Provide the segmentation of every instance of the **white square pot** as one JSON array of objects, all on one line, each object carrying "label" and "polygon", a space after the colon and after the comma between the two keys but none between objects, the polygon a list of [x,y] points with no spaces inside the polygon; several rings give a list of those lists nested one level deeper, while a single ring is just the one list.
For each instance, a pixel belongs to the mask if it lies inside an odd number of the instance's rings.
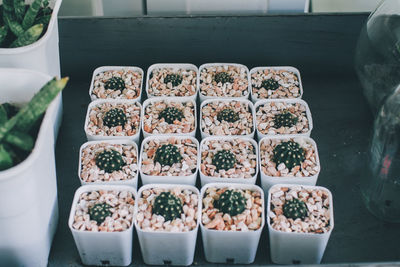
[{"label": "white square pot", "polygon": [[144,190],[152,188],[162,188],[169,189],[177,187],[184,189],[188,189],[195,193],[199,196],[198,202],[197,223],[196,228],[188,232],[177,232],[155,231],[147,231],[143,230],[138,226],[137,221],[135,223],[144,262],[151,265],[162,265],[166,264],[171,265],[187,266],[192,264],[194,256],[198,229],[201,218],[201,207],[200,194],[197,188],[193,186],[185,185],[159,184],[149,184],[141,187],[137,195],[141,197]]},{"label": "white square pot", "polygon": [[[93,73],[89,91],[89,95],[92,101],[99,99],[93,94],[94,84],[95,79],[98,74],[108,71],[125,70],[129,70],[137,72],[139,72],[142,76],[140,88],[140,92],[138,97],[134,99],[126,99],[133,102],[141,102],[142,94],[143,87],[144,73],[142,69],[138,67],[126,66],[103,66],[95,69]],[[122,98],[118,97],[119,98],[106,98],[109,99],[124,99],[126,98]]]},{"label": "white square pot", "polygon": [[297,185],[277,184],[270,189],[268,193],[267,214],[267,221],[269,233],[270,249],[272,262],[279,264],[319,264],[322,258],[331,233],[334,227],[334,225],[332,195],[330,191],[324,187],[312,186],[301,186],[305,188],[322,189],[328,192],[330,205],[330,229],[328,232],[320,234],[314,233],[302,233],[278,231],[272,228],[270,221],[271,211],[271,189],[278,187],[292,187]]},{"label": "white square pot", "polygon": [[278,133],[274,135],[264,134],[259,131],[258,126],[259,124],[257,118],[257,111],[259,107],[268,103],[278,103],[295,104],[299,104],[305,107],[306,109],[306,115],[308,122],[308,126],[309,130],[307,132],[299,134],[283,134],[286,135],[290,135],[303,136],[310,137],[311,132],[313,128],[313,123],[310,109],[308,105],[304,100],[298,99],[266,99],[258,101],[257,101],[254,106],[255,119],[257,135],[258,140],[260,140],[265,137],[268,136],[280,136],[282,135]]},{"label": "white square pot", "polygon": [[[246,100],[248,99],[250,95],[251,83],[250,74],[248,69],[247,66],[241,64],[231,63],[208,63],[200,66],[199,68],[197,81],[197,85],[199,93],[199,98],[202,105],[204,101],[207,100],[225,99],[226,100],[241,99]],[[245,96],[237,97],[225,97],[207,96],[202,94],[200,88],[200,80],[201,72],[204,68],[218,66],[224,66],[227,65],[243,68],[247,71],[246,72],[248,79],[248,90],[246,95]],[[248,2],[246,2],[247,6]]]},{"label": "white square pot", "polygon": [[[145,100],[143,103],[142,116],[141,114],[142,121],[141,126],[142,124],[142,129],[143,135],[145,138],[151,136],[166,136],[177,135],[190,136],[195,137],[197,128],[197,107],[196,102],[192,98],[186,97],[155,97]],[[192,102],[194,109],[194,115],[195,119],[194,124],[195,122],[194,130],[188,133],[168,133],[164,134],[158,133],[157,134],[149,133],[148,132],[144,130],[145,124],[144,122],[145,118],[145,113],[146,107],[150,104],[157,102],[162,102],[160,101],[171,102],[183,103],[186,102]]]},{"label": "white square pot", "polygon": [[142,165],[144,149],[145,144],[152,140],[167,140],[172,137],[179,140],[186,139],[190,139],[196,144],[198,153],[197,158],[197,164],[199,161],[199,156],[200,150],[198,141],[196,138],[188,136],[173,136],[151,136],[146,138],[142,141],[140,155],[140,160],[139,165],[140,175],[143,185],[150,184],[182,184],[191,185],[195,186],[198,172],[198,163],[196,170],[192,175],[186,176],[159,176],[147,175],[143,173],[142,169]]},{"label": "white square pot", "polygon": [[135,199],[135,212],[136,214],[136,203],[137,195],[135,189],[129,186],[105,185],[84,185],[77,189],[75,193],[69,218],[68,224],[73,236],[83,264],[87,265],[108,266],[128,266],[132,260],[133,226],[135,222],[135,219],[133,219],[131,226],[127,230],[119,232],[102,232],[80,231],[73,228],[74,218],[77,204],[82,193],[100,190],[128,191],[132,193]]},{"label": "white square pot", "polygon": [[[200,150],[198,162],[198,167],[200,174],[201,186],[205,186],[206,184],[213,183],[224,183],[228,184],[230,183],[251,184],[255,185],[259,170],[259,162],[258,164],[259,156],[258,147],[257,142],[253,139],[246,137],[219,136],[221,137],[208,137],[203,139],[200,144]],[[257,161],[256,166],[256,171],[254,175],[250,178],[230,178],[214,177],[206,175],[201,171],[201,165],[202,161],[201,157],[203,150],[202,149],[206,142],[213,140],[233,140],[235,139],[240,139],[245,140],[251,142],[255,149],[257,158],[256,161]]]},{"label": "white square pot", "polygon": [[[183,69],[195,71],[197,75],[196,80],[196,85],[195,92],[196,93],[191,96],[182,96],[183,97],[193,99],[191,100],[196,101],[197,97],[198,85],[199,70],[198,70],[197,66],[193,65],[194,64],[176,63],[169,63],[171,64],[163,63],[157,63],[159,64],[154,64],[149,67],[147,71],[146,80],[146,90],[147,96],[149,99],[158,96],[155,96],[149,93],[149,82],[151,73],[156,69],[168,68],[172,68],[174,70]],[[169,2],[165,5],[169,6],[173,5],[173,1],[177,1],[176,0],[172,0],[172,2]],[[174,97],[181,98],[181,96],[161,96],[162,97]]]},{"label": "white square pot", "polygon": [[[81,177],[82,165],[82,152],[87,146],[104,143],[112,145],[112,144],[129,145],[134,147],[137,152],[137,161],[136,163],[138,167],[139,165],[139,157],[140,157],[138,148],[136,143],[132,141],[128,140],[107,140],[103,141],[93,141],[84,143],[80,148],[79,159],[78,177]],[[128,177],[130,178],[126,180],[116,181],[110,181],[86,182],[84,181],[80,178],[81,185],[91,185],[95,184],[104,185],[127,185],[131,186],[137,190],[138,178],[139,174],[139,169],[137,169],[136,173],[134,176]]]},{"label": "white square pot", "polygon": [[268,12],[271,13],[308,13],[309,11],[310,0],[268,0]]},{"label": "white square pot", "polygon": [[299,140],[303,140],[306,142],[311,144],[315,149],[315,153],[317,166],[320,166],[320,162],[319,157],[317,146],[314,140],[308,137],[291,135],[293,136],[285,135],[280,136],[273,136],[265,137],[259,141],[259,159],[261,178],[261,184],[263,189],[266,194],[272,186],[276,184],[290,184],[305,185],[314,186],[316,183],[320,172],[321,166],[318,172],[314,175],[307,177],[292,177],[288,176],[278,177],[270,176],[264,173],[262,169],[261,153],[262,153],[261,149],[261,145],[265,140],[274,139],[284,140],[285,141],[290,139]]},{"label": "white square pot", "polygon": [[209,187],[220,188],[230,187],[238,189],[248,189],[260,192],[263,204],[262,221],[261,227],[257,230],[241,231],[234,231],[212,230],[208,229],[200,222],[204,251],[206,260],[213,263],[244,264],[249,264],[254,262],[261,234],[265,223],[264,194],[261,188],[255,185],[245,184],[217,183],[210,183],[201,188],[201,199],[203,199],[206,191]]}]

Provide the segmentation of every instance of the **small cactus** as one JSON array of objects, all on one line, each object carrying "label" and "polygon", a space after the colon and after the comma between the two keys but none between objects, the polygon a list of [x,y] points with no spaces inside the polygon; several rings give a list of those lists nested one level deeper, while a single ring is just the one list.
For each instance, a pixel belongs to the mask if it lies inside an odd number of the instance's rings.
[{"label": "small cactus", "polygon": [[232,123],[237,121],[241,118],[239,118],[239,114],[233,110],[229,108],[226,108],[222,110],[217,114],[217,120],[221,122],[224,121],[226,121]]},{"label": "small cactus", "polygon": [[121,91],[125,89],[126,87],[124,80],[120,77],[114,77],[116,76],[112,77],[105,82],[105,89],[115,90],[119,90]]},{"label": "small cactus", "polygon": [[182,157],[177,146],[170,144],[164,144],[156,150],[154,161],[160,163],[162,167],[163,166],[171,166],[175,163],[179,163],[182,161]]},{"label": "small cactus", "polygon": [[282,127],[290,127],[294,126],[298,122],[298,118],[294,115],[291,113],[287,111],[285,111],[281,113],[275,115],[274,120],[274,127],[278,129]]},{"label": "small cactus", "polygon": [[121,109],[115,108],[113,109],[112,109],[107,112],[106,113],[103,118],[103,124],[108,127],[125,126],[125,125],[127,122],[127,118],[123,110]]},{"label": "small cactus", "polygon": [[177,74],[167,74],[165,78],[164,79],[164,83],[166,84],[171,83],[173,87],[175,87],[181,84],[183,79],[183,77],[181,75]]},{"label": "small cactus", "polygon": [[241,192],[232,190],[227,190],[221,194],[219,199],[215,202],[215,207],[219,210],[230,215],[230,216],[234,216],[240,214],[245,210],[246,206],[246,199]]},{"label": "small cactus", "polygon": [[165,122],[166,122],[169,124],[173,124],[175,120],[181,121],[184,116],[183,112],[180,110],[174,107],[168,107],[161,111],[161,112],[159,116],[160,118],[164,118]]},{"label": "small cactus", "polygon": [[220,170],[224,170],[226,171],[234,167],[236,163],[237,162],[236,157],[231,151],[227,150],[219,150],[214,156],[212,160],[212,164],[216,166],[216,170],[217,172]]},{"label": "small cactus", "polygon": [[152,209],[153,214],[160,215],[164,217],[165,221],[171,221],[177,218],[180,218],[182,213],[183,213],[183,206],[182,201],[180,198],[169,192],[163,192],[155,198],[154,203]]},{"label": "small cactus", "polygon": [[109,205],[105,203],[98,203],[89,209],[89,212],[90,220],[92,220],[96,221],[99,226],[106,218],[107,217],[112,216],[112,214],[110,210],[112,207]]},{"label": "small cactus", "polygon": [[295,220],[299,218],[303,221],[308,215],[308,210],[306,205],[303,201],[296,198],[294,198],[291,200],[286,201],[283,207],[283,213],[288,219],[291,218],[291,219]]},{"label": "small cactus", "polygon": [[231,75],[226,72],[220,72],[216,74],[215,73],[214,80],[217,83],[223,83],[221,84],[229,83],[233,83],[234,81],[234,80]]},{"label": "small cactus", "polygon": [[125,161],[123,160],[122,156],[118,151],[112,150],[104,150],[103,152],[99,153],[96,157],[95,162],[96,160],[96,165],[102,170],[103,170],[107,173],[113,173],[111,172],[122,170],[122,167],[126,165]]},{"label": "small cactus", "polygon": [[271,78],[270,79],[266,79],[262,81],[260,88],[263,88],[267,90],[273,90],[273,91],[279,88],[279,86],[280,86],[278,82]]},{"label": "small cactus", "polygon": [[273,156],[272,160],[278,165],[283,162],[290,171],[293,167],[301,165],[305,158],[305,152],[303,148],[296,142],[292,141],[286,141],[288,142],[283,142],[276,146],[273,150]]}]

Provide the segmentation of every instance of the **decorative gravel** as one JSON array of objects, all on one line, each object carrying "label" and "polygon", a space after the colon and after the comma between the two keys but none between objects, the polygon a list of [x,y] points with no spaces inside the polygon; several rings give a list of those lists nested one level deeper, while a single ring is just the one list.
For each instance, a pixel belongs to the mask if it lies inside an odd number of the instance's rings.
[{"label": "decorative gravel", "polygon": [[[151,96],[192,96],[196,94],[197,82],[197,74],[195,70],[186,69],[180,68],[178,69],[166,67],[162,68],[155,69],[151,72],[149,82],[148,94]],[[182,81],[179,85],[175,86],[171,83],[165,83],[164,78],[169,74],[177,74],[182,77]]]},{"label": "decorative gravel", "polygon": [[[211,187],[206,190],[202,200],[203,205],[202,212],[202,224],[208,229],[230,231],[240,231],[259,230],[262,224],[263,200],[260,192],[246,189],[236,189],[232,187],[228,187],[219,189]],[[217,208],[214,208],[214,201],[218,200],[222,193],[229,189],[241,192],[246,199],[246,208],[242,213],[234,216],[231,216],[227,213],[220,212]]]},{"label": "decorative gravel", "polygon": [[[301,186],[293,186],[289,187],[275,187],[271,189],[271,202],[269,218],[272,228],[279,231],[288,232],[309,233],[322,234],[330,231],[331,227],[330,222],[330,217],[331,201],[328,193],[326,190],[320,189],[305,188]],[[283,207],[286,201],[289,201],[293,199],[298,199],[304,202],[307,206],[308,214],[303,220],[299,218],[294,220],[291,218],[286,218],[283,212]]]},{"label": "decorative gravel", "polygon": [[[188,189],[183,189],[179,187],[176,187],[171,189],[155,188],[144,190],[138,201],[138,213],[136,218],[138,227],[146,231],[156,231],[179,232],[189,232],[197,227],[198,206],[199,198],[198,194]],[[155,198],[163,192],[169,192],[181,199],[183,205],[181,217],[173,220],[165,221],[164,216],[153,214],[152,210]]]},{"label": "decorative gravel", "polygon": [[[133,194],[128,191],[99,190],[83,193],[82,193],[77,204],[72,227],[77,230],[83,231],[104,232],[119,232],[124,231],[130,228],[133,222],[135,200]],[[90,220],[89,209],[95,205],[101,203],[105,203],[111,206],[112,216],[107,217],[99,226],[95,220]]]}]

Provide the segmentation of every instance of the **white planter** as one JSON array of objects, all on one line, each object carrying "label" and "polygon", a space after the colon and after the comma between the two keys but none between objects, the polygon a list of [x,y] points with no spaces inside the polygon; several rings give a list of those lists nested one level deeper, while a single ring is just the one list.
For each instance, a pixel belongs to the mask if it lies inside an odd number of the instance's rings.
[{"label": "white planter", "polygon": [[73,236],[83,264],[87,265],[108,266],[128,266],[132,260],[132,252],[133,230],[134,219],[128,230],[117,232],[102,232],[80,231],[73,228],[74,218],[77,204],[82,193],[100,190],[128,191],[133,194],[136,202],[137,196],[135,189],[129,186],[103,185],[86,185],[79,187],[75,193],[69,218],[68,224]]},{"label": "white planter", "polygon": [[254,262],[260,238],[265,222],[264,195],[262,189],[256,185],[242,184],[218,183],[211,183],[201,188],[201,199],[203,199],[207,188],[213,187],[214,188],[221,188],[230,187],[238,189],[248,189],[260,192],[263,204],[262,221],[261,226],[258,230],[240,231],[227,231],[206,229],[202,222],[200,223],[205,257],[208,262],[217,263],[240,264],[249,264]]},{"label": "white planter", "polygon": [[142,165],[144,149],[144,145],[151,140],[166,140],[172,137],[176,139],[189,139],[193,141],[197,146],[198,155],[197,156],[197,162],[199,162],[199,153],[200,149],[198,140],[196,138],[187,136],[173,136],[151,136],[146,138],[142,141],[140,155],[140,160],[139,165],[140,175],[143,185],[150,184],[178,184],[195,185],[198,172],[198,164],[195,172],[191,175],[187,176],[159,176],[147,175],[143,173],[142,169]]},{"label": "white planter", "polygon": [[276,102],[295,104],[300,104],[306,108],[306,118],[307,116],[309,130],[307,132],[299,134],[284,134],[286,135],[290,135],[303,136],[310,137],[311,132],[313,128],[313,123],[310,109],[308,105],[304,100],[298,99],[264,99],[266,100],[261,100],[256,102],[254,106],[255,119],[257,135],[258,140],[260,140],[265,137],[268,136],[281,136],[280,134],[272,135],[264,134],[259,131],[258,126],[259,124],[257,120],[257,111],[258,107],[264,105],[268,103],[278,103]]},{"label": "white planter", "polygon": [[[260,100],[262,100],[265,98],[259,98],[254,96],[253,94],[253,90],[251,82],[251,75],[256,72],[260,70],[270,69],[279,70],[286,70],[294,73],[298,78],[299,83],[300,95],[298,98],[302,98],[303,93],[303,89],[301,77],[299,70],[297,68],[289,66],[276,66],[272,67],[270,66],[266,67],[262,66],[264,67],[256,67],[251,69],[250,72],[250,94],[252,102],[255,103]],[[282,1],[280,0],[273,0],[276,1]],[[295,1],[293,0],[287,0],[290,1]]]},{"label": "white planter", "polygon": [[[231,63],[207,63],[207,64],[200,65],[198,74],[197,85],[199,93],[199,98],[202,105],[204,101],[207,100],[224,99],[228,100],[239,99],[247,100],[248,99],[250,95],[251,85],[250,73],[247,67],[247,66],[241,64]],[[238,67],[245,68],[248,79],[248,90],[246,95],[245,96],[237,97],[225,97],[207,96],[202,94],[200,88],[200,80],[201,72],[204,68],[216,66],[223,66],[225,65],[235,66]],[[247,1],[243,4],[248,5],[248,1]],[[228,6],[232,5],[231,4],[231,1],[230,0]]]},{"label": "white planter", "polygon": [[209,99],[202,102],[200,106],[200,114],[199,118],[200,126],[201,138],[203,139],[207,137],[214,136],[216,135],[211,135],[204,132],[203,130],[202,123],[203,125],[202,119],[203,115],[202,114],[202,110],[204,106],[210,103],[215,102],[228,102],[237,101],[242,103],[246,103],[248,105],[249,109],[252,114],[253,125],[253,129],[251,133],[250,134],[242,135],[232,135],[230,136],[245,137],[254,138],[256,125],[255,124],[255,111],[253,103],[246,99],[236,98],[225,99],[221,98],[212,98],[214,99]]},{"label": "white planter", "polygon": [[332,195],[330,191],[324,187],[312,186],[303,186],[303,188],[307,188],[322,189],[328,192],[330,205],[329,215],[330,217],[330,229],[328,232],[320,234],[314,233],[308,233],[286,232],[273,229],[270,222],[271,210],[271,190],[276,187],[291,187],[296,185],[278,184],[269,190],[267,204],[267,215],[266,220],[268,225],[271,256],[272,262],[279,264],[300,264],[304,265],[315,264],[319,264],[322,258],[331,233],[334,227]]},{"label": "white planter", "polygon": [[[0,254],[1,264],[5,266],[47,266],[48,258],[53,237],[57,226],[58,216],[57,191],[54,146],[54,116],[57,112],[58,103],[55,99],[47,110],[41,124],[33,151],[23,162],[7,170],[0,171]],[[0,102],[27,103],[40,88],[50,80],[50,76],[29,70],[13,69],[0,69],[0,82],[3,86],[0,96]]]},{"label": "white planter", "polygon": [[286,135],[282,136],[277,136],[265,137],[259,141],[259,159],[261,178],[261,184],[263,189],[266,194],[272,186],[276,184],[289,184],[304,185],[313,186],[316,184],[320,171],[320,170],[314,175],[307,177],[292,177],[288,176],[278,177],[270,176],[264,173],[262,169],[261,153],[262,153],[261,149],[261,145],[263,141],[270,139],[288,140],[292,138],[296,141],[297,140],[302,139],[309,143],[314,147],[315,151],[316,160],[317,166],[320,166],[319,156],[317,146],[314,140],[308,137],[291,135],[293,136]]},{"label": "white planter", "polygon": [[[88,146],[102,143],[113,144],[129,145],[134,146],[137,152],[137,163],[136,163],[139,167],[139,153],[137,145],[135,142],[128,140],[115,140],[113,141],[107,140],[103,141],[93,141],[84,143],[80,148],[79,159],[78,177],[81,177],[80,176],[82,169],[82,151]],[[126,180],[116,181],[112,181],[104,182],[106,181],[90,182],[86,182],[84,181],[80,178],[81,185],[91,185],[95,184],[104,185],[127,185],[131,186],[137,190],[138,178],[139,169],[138,171],[137,169],[136,175]]]},{"label": "white planter", "polygon": [[91,109],[94,107],[105,103],[120,104],[136,105],[140,107],[141,109],[141,104],[138,102],[133,102],[129,100],[115,99],[99,99],[101,100],[96,100],[92,102],[89,104],[86,116],[84,128],[88,141],[92,141],[113,140],[131,140],[139,144],[140,131],[141,127],[141,119],[139,119],[140,121],[138,126],[137,131],[134,135],[130,136],[110,136],[94,135],[90,133],[89,132],[87,127],[90,119],[89,116]]},{"label": "white planter", "polygon": [[308,13],[309,11],[310,0],[268,0],[268,13]]},{"label": "white planter", "polygon": [[[183,69],[195,71],[197,73],[196,82],[195,94],[191,96],[183,96],[191,99],[196,102],[198,87],[198,82],[199,72],[198,67],[192,64],[176,63],[169,64],[161,63],[157,63],[159,64],[154,64],[149,67],[147,71],[146,82],[146,90],[147,96],[149,99],[158,96],[155,96],[149,93],[149,86],[150,74],[156,69],[167,68],[171,68],[174,70]],[[173,2],[162,2],[165,4],[169,6],[173,5]],[[180,96],[164,96],[167,97],[175,97],[180,98]]]},{"label": "white planter", "polygon": [[[258,146],[256,141],[253,139],[245,137],[236,137],[228,136],[224,137],[220,136],[218,137],[208,137],[202,140],[200,144],[200,150],[198,164],[198,168],[200,173],[201,185],[201,186],[205,186],[206,184],[213,183],[224,183],[228,184],[229,183],[252,184],[255,185],[259,170],[259,166],[258,162],[259,158]],[[234,139],[242,139],[248,141],[252,143],[255,149],[257,158],[256,172],[255,173],[252,178],[230,178],[214,177],[203,174],[200,167],[201,163],[201,156],[203,151],[202,148],[205,142],[213,140],[232,140]]]},{"label": "white planter", "polygon": [[[164,136],[179,135],[190,136],[195,137],[197,128],[197,107],[196,102],[192,98],[186,97],[154,97],[144,101],[143,103],[142,116],[141,114],[142,121],[141,126],[142,124],[142,130],[144,138],[151,136]],[[164,134],[156,133],[158,134],[149,133],[144,130],[145,122],[144,124],[145,117],[145,113],[146,107],[150,104],[157,102],[162,102],[160,101],[171,102],[176,102],[180,103],[187,102],[193,102],[195,122],[194,130],[188,133],[170,133]]]},{"label": "white planter", "polygon": [[175,187],[179,187],[183,189],[188,189],[196,193],[199,197],[198,201],[197,224],[196,228],[188,232],[178,232],[156,231],[147,231],[143,230],[138,226],[137,221],[135,223],[144,262],[151,265],[165,265],[163,264],[174,265],[187,266],[192,264],[194,256],[198,229],[201,218],[201,207],[200,194],[197,188],[187,185],[148,184],[141,187],[137,195],[141,197],[143,191],[152,188],[161,188],[170,189]]}]

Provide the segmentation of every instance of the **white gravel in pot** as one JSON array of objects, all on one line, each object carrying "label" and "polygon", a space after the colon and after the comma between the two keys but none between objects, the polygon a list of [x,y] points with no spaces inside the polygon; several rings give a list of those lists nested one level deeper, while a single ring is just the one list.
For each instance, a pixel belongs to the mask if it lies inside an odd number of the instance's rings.
[{"label": "white gravel in pot", "polygon": [[[178,69],[170,67],[162,67],[160,68],[156,68],[152,70],[148,84],[148,94],[155,97],[160,96],[194,96],[197,92],[197,75],[196,71],[188,68],[178,68]],[[165,82],[164,79],[169,75],[179,75],[182,79],[181,83],[175,85],[171,82]]]}]

